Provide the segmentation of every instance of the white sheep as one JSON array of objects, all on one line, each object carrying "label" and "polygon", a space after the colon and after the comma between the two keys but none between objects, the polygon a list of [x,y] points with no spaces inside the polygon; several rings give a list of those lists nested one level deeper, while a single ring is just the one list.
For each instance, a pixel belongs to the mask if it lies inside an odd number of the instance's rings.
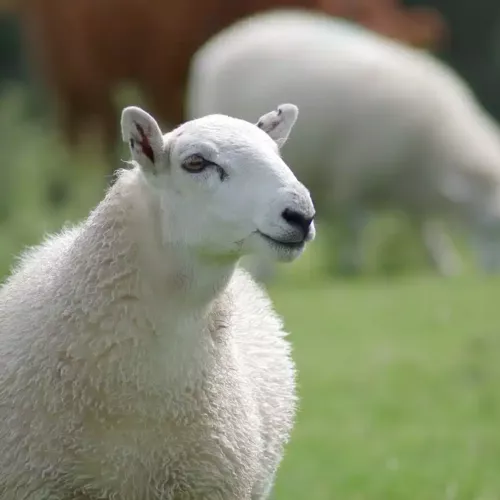
[{"label": "white sheep", "polygon": [[26,253],[0,292],[0,499],[4,500],[112,500],[172,500],[183,499],[258,500],[267,498],[293,423],[296,403],[294,366],[287,337],[267,295],[237,263],[240,256],[251,253],[267,255],[278,261],[294,261],[315,234],[313,205],[309,194],[278,154],[297,118],[298,108],[288,103],[265,115],[255,124],[218,114],[187,122],[163,136],[154,118],[136,106],[124,109],[122,116],[123,139],[130,144],[133,168],[121,171],[104,199],[83,223],[56,235]]},{"label": "white sheep", "polygon": [[500,268],[500,132],[493,120],[480,106],[469,88],[457,74],[429,54],[404,46],[348,22],[317,13],[294,9],[262,13],[238,22],[213,37],[197,53],[192,60],[187,99],[189,117],[219,112],[245,119],[257,110],[264,109],[277,100],[295,102],[301,109],[301,119],[294,131],[294,140],[282,150],[284,159],[309,188],[320,215],[330,220],[337,219],[346,236],[340,255],[340,267],[345,271],[359,271],[362,265],[362,232],[372,211],[388,207],[404,211],[421,234],[431,263],[445,276],[460,271],[460,260],[444,230],[443,222],[454,218],[476,236],[483,267],[491,270]]}]

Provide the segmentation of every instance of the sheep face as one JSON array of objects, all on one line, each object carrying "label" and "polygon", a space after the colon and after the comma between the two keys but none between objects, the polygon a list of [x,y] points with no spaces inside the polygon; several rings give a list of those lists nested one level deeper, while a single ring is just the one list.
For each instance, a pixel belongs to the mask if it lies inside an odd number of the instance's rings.
[{"label": "sheep face", "polygon": [[280,156],[279,150],[286,141],[298,115],[297,106],[285,104],[261,117],[256,124],[223,115],[211,115],[187,122],[163,136],[156,122],[147,112],[135,107],[126,108],[122,115],[122,131],[124,140],[129,143],[133,159],[139,165],[152,189],[157,193],[161,209],[163,237],[165,241],[194,249],[207,256],[237,259],[244,254],[256,254],[282,261],[290,261],[300,255],[306,244],[315,237],[314,208],[309,192],[296,178]]}]

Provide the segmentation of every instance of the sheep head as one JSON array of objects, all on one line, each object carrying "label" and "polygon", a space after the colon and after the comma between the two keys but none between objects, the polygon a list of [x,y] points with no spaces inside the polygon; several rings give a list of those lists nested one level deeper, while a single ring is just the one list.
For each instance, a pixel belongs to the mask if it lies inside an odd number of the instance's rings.
[{"label": "sheep head", "polygon": [[237,258],[246,254],[256,254],[282,261],[291,261],[301,254],[307,242],[315,238],[314,207],[308,190],[298,180],[280,156],[280,148],[285,144],[298,117],[298,108],[291,104],[283,104],[276,109],[263,115],[255,124],[225,115],[211,115],[189,121],[164,135],[153,117],[138,107],[128,107],[123,110],[121,123],[123,140],[129,144],[132,158],[142,171],[147,182],[157,195],[161,209],[163,240],[180,246],[192,248],[204,254]]}]

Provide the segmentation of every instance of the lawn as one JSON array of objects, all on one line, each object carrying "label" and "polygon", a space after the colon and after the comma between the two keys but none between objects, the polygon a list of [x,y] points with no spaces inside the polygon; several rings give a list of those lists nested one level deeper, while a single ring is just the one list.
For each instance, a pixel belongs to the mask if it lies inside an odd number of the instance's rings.
[{"label": "lawn", "polygon": [[275,499],[342,500],[438,499],[491,500],[500,498],[500,362],[500,341],[498,303],[500,280],[464,278],[447,281],[430,278],[406,278],[389,282],[378,280],[339,283],[317,282],[295,287],[273,287],[272,296],[290,331],[299,372],[301,406],[295,430],[280,472]]}]

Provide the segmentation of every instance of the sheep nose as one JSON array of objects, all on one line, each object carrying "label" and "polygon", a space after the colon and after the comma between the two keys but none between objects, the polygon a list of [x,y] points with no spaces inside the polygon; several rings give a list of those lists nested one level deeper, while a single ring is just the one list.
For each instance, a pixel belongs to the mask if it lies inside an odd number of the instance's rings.
[{"label": "sheep nose", "polygon": [[295,210],[286,208],[281,214],[284,220],[293,227],[301,230],[304,239],[307,237],[312,223],[314,219],[314,213],[311,217],[309,214],[304,214]]}]

